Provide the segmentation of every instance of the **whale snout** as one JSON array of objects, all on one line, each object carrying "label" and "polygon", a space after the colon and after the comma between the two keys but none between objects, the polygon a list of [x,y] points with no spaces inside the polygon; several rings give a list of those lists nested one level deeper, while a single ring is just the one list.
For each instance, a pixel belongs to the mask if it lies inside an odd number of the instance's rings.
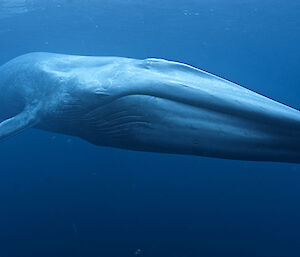
[{"label": "whale snout", "polygon": [[[121,105],[133,116],[142,117],[143,124],[139,123],[131,123],[129,142],[122,143],[121,148],[128,148],[136,150],[173,153],[246,160],[293,162],[300,163],[300,112],[296,110],[230,82],[189,66],[171,62],[155,60],[154,63],[147,62],[147,70],[143,76],[138,76],[136,80],[126,92],[122,94]],[[133,108],[127,107],[135,103]]]}]

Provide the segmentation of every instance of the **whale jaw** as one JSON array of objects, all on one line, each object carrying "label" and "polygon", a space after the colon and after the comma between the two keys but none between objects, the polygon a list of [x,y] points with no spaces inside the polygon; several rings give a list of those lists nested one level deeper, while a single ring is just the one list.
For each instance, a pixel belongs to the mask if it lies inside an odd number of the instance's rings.
[{"label": "whale jaw", "polygon": [[[113,147],[138,151],[193,155],[241,160],[300,163],[300,125],[299,120],[295,118],[295,110],[286,111],[287,106],[281,106],[286,110],[276,116],[271,110],[265,109],[264,113],[255,114],[255,110],[250,111],[243,105],[240,109],[230,110],[206,107],[201,105],[192,105],[182,102],[150,95],[138,95],[134,94],[121,97],[100,106],[88,112],[72,116],[77,118],[68,121],[67,125],[63,126],[59,122],[59,127],[53,128],[48,126],[39,128],[80,137],[96,145]],[[268,102],[272,100],[265,98]]]},{"label": "whale jaw", "polygon": [[126,106],[126,111],[122,112],[122,108],[110,106],[106,108],[114,111],[114,119],[103,124],[99,125],[101,131],[108,131],[105,137],[101,136],[99,141],[94,137],[87,139],[93,143],[99,145],[104,145],[141,151],[170,153],[175,154],[183,154],[232,159],[255,161],[264,161],[300,163],[300,124],[298,120],[292,120],[288,117],[272,116],[263,119],[243,116],[239,113],[237,115],[214,111],[151,96],[132,95],[117,101],[122,106]]}]

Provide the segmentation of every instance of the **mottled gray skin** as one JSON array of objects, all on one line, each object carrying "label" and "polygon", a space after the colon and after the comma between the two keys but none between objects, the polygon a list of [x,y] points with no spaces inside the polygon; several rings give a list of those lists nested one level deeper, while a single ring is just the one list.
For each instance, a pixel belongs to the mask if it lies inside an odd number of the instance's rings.
[{"label": "mottled gray skin", "polygon": [[16,58],[0,67],[0,140],[30,127],[80,137],[94,144],[143,151],[186,154],[235,159],[263,161],[300,162],[300,112],[235,84],[185,64],[157,59],[140,60],[115,57],[89,57],[42,53],[31,53]]}]

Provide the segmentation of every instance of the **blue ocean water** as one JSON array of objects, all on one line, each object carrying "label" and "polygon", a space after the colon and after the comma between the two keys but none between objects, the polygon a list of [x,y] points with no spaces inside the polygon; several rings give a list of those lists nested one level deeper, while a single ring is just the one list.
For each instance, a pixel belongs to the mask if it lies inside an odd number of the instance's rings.
[{"label": "blue ocean water", "polygon": [[[128,257],[133,256],[154,257],[254,257],[300,257],[300,165],[222,160],[187,156],[135,152],[94,146],[77,138],[33,130],[28,131],[0,143],[0,257],[66,257]],[[122,56],[138,58],[157,57],[184,62],[218,75],[291,106],[300,109],[300,2],[288,0],[159,0],[0,0],[0,64],[24,53],[39,51],[86,55]]]}]

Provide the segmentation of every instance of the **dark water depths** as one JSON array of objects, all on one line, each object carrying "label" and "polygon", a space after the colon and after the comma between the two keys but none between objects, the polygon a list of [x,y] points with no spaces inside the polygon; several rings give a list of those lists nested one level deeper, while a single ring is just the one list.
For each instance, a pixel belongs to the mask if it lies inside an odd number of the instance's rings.
[{"label": "dark water depths", "polygon": [[[132,256],[207,257],[225,256],[232,257],[296,257],[300,256],[300,165],[229,161],[196,157],[143,153],[96,147],[79,139],[33,130],[29,131],[0,143],[0,257],[66,257],[128,257]],[[300,109],[300,2],[288,0],[232,0],[228,1],[216,0],[122,0],[16,1],[0,0],[0,64],[26,52],[41,51],[86,55],[112,55],[138,58],[157,57],[188,63],[233,81],[296,108]]]}]

